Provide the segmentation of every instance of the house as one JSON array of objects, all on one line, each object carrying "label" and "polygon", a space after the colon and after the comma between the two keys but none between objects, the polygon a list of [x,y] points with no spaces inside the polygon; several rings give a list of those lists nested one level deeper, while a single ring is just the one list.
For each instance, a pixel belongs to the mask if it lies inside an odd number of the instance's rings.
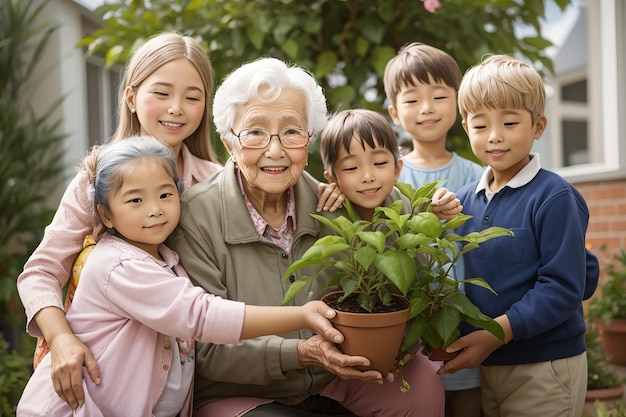
[{"label": "house", "polygon": [[[589,206],[591,218],[587,235],[588,246],[606,263],[622,248],[626,248],[626,122],[626,79],[623,75],[626,68],[626,2],[619,0],[577,1],[578,14],[563,44],[553,59],[555,72],[553,79],[547,82],[550,97],[547,108],[548,121],[548,132],[537,144],[536,149],[541,155],[542,165],[558,172],[574,184],[584,196]],[[608,249],[603,255],[600,249],[604,244]]]},{"label": "house", "polygon": [[57,28],[49,38],[46,49],[31,79],[31,89],[30,104],[37,113],[41,114],[51,107],[60,96],[63,100],[52,116],[60,121],[60,131],[67,135],[65,142],[65,182],[49,198],[49,203],[53,206],[57,205],[64,189],[75,173],[75,167],[88,152],[92,145],[112,135],[115,124],[115,109],[117,102],[117,89],[121,68],[107,70],[104,65],[104,59],[97,57],[87,57],[83,49],[77,47],[78,42],[86,35],[95,31],[101,24],[101,18],[93,12],[93,4],[88,0],[75,1],[71,0],[36,0],[46,3],[38,19],[53,24]]},{"label": "house", "polygon": [[[547,110],[549,120],[547,133],[536,145],[535,150],[540,153],[543,165],[558,172],[575,185],[587,199],[591,213],[588,242],[597,255],[601,246],[606,244],[609,249],[608,256],[626,246],[626,79],[622,74],[626,74],[626,2],[622,0],[574,1],[578,14],[555,58],[555,76],[547,82],[550,98]],[[58,111],[62,131],[68,134],[66,141],[66,181],[72,177],[74,167],[88,151],[92,144],[111,136],[114,127],[117,89],[121,69],[106,70],[102,58],[88,57],[76,45],[83,36],[98,27],[101,19],[90,10],[99,0],[48,0],[43,17],[59,23],[59,29],[51,36],[44,60],[35,78],[38,82],[32,97],[34,109],[45,110],[59,96],[66,97]],[[51,197],[50,203],[56,205],[62,190]]]}]

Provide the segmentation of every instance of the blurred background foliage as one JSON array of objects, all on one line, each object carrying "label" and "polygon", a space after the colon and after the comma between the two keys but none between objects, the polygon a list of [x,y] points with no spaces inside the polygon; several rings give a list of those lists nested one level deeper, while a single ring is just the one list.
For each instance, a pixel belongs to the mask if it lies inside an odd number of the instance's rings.
[{"label": "blurred background foliage", "polygon": [[64,150],[62,146],[64,135],[60,133],[59,122],[53,114],[62,97],[42,114],[36,114],[28,103],[29,94],[37,82],[33,74],[55,26],[49,22],[41,23],[40,16],[45,3],[38,3],[33,0],[1,0],[0,5],[0,226],[0,416],[14,416],[16,403],[32,371],[32,361],[35,339],[24,333],[25,315],[17,291],[16,280],[28,258],[41,239],[44,228],[51,221],[54,211],[45,204],[47,198],[57,185],[61,183]]},{"label": "blurred background foliage", "polygon": [[[541,23],[545,17],[547,0],[440,0],[441,7],[430,13],[419,0],[310,0],[154,0],[148,1],[123,0],[106,2],[95,11],[104,18],[104,27],[84,38],[81,44],[91,53],[104,55],[109,66],[126,62],[136,46],[153,34],[164,31],[176,31],[196,38],[203,44],[214,66],[217,83],[237,66],[262,56],[272,56],[309,68],[324,88],[331,114],[347,108],[368,108],[386,114],[387,105],[382,84],[382,76],[386,63],[405,44],[416,40],[445,50],[457,60],[463,72],[487,53],[503,53],[517,56],[530,62],[543,74],[551,72],[552,65],[545,49],[552,45],[542,34]],[[466,157],[474,159],[459,121],[449,136],[449,147]],[[309,170],[320,179],[321,165],[315,148]],[[214,137],[214,145],[222,159],[227,158],[219,140]],[[564,9],[570,0],[554,0],[560,9]],[[410,146],[410,139],[401,136],[401,142]]]}]

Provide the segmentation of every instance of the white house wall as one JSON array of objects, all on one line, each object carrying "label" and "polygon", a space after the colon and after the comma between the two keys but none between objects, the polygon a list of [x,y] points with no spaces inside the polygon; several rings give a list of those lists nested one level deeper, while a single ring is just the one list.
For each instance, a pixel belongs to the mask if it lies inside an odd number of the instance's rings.
[{"label": "white house wall", "polygon": [[67,136],[64,142],[65,154],[65,177],[63,182],[50,197],[49,203],[56,206],[66,185],[75,173],[74,167],[87,154],[87,127],[85,79],[85,59],[81,49],[76,46],[82,35],[81,26],[84,16],[92,13],[70,0],[42,0],[46,3],[39,17],[40,21],[53,23],[57,28],[50,37],[40,63],[33,76],[30,91],[30,104],[37,114],[42,114],[57,102],[59,98],[64,97],[52,118],[60,120],[60,131]]}]

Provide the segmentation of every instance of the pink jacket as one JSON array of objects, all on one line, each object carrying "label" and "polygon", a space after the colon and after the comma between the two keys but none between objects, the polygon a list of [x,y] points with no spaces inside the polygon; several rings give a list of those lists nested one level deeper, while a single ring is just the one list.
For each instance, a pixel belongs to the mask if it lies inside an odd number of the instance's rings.
[{"label": "pink jacket", "polygon": [[[94,386],[85,370],[83,384],[86,395],[85,404],[77,411],[76,416],[152,416],[152,410],[164,389],[173,355],[174,336],[222,344],[239,342],[244,318],[245,304],[216,297],[193,285],[178,262],[178,255],[163,244],[159,250],[165,262],[158,261],[149,254],[117,237],[105,234],[89,257],[81,276],[81,281],[66,317],[75,334],[92,350],[100,367],[102,383]],[[72,409],[55,393],[50,376],[50,352],[33,373],[18,405],[17,416],[72,416]],[[180,416],[191,415],[191,391],[184,409]],[[182,366],[194,366],[190,363]]]},{"label": "pink jacket", "polygon": [[[26,312],[28,333],[35,337],[43,335],[33,319],[34,315],[43,308],[53,306],[63,309],[62,289],[66,284],[70,276],[72,263],[81,250],[85,236],[93,232],[95,225],[92,188],[85,173],[79,172],[69,184],[62,198],[51,224],[46,227],[43,239],[26,264],[17,281],[18,290]],[[200,159],[190,153],[187,147],[183,144],[181,151],[185,168],[183,180],[185,188],[204,180],[222,168],[219,164]]]}]

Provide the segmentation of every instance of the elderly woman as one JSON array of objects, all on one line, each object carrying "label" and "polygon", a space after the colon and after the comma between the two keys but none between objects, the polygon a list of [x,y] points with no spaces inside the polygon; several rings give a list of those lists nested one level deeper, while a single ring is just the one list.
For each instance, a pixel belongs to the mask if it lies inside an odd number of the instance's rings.
[{"label": "elderly woman", "polygon": [[[213,294],[251,304],[279,305],[290,283],[280,281],[285,269],[303,254],[323,232],[318,223],[308,215],[316,210],[318,182],[304,172],[311,142],[327,121],[326,101],[321,88],[307,71],[272,58],[263,58],[242,66],[227,77],[216,93],[214,101],[214,122],[231,157],[223,171],[191,189],[184,195],[181,229],[171,242],[192,280]],[[360,371],[355,367],[369,364],[366,358],[341,354],[332,343],[307,330],[257,338],[238,345],[198,344],[196,362],[196,416],[283,416],[346,415],[346,409],[358,416],[443,416],[444,387],[436,372],[438,365],[420,354],[403,367],[403,374],[413,388],[408,395],[400,391],[400,381],[389,382],[377,371]],[[302,293],[294,302],[301,305],[311,298],[319,298],[325,289],[314,284],[309,294]],[[312,272],[305,269],[298,272],[305,274]]]}]

